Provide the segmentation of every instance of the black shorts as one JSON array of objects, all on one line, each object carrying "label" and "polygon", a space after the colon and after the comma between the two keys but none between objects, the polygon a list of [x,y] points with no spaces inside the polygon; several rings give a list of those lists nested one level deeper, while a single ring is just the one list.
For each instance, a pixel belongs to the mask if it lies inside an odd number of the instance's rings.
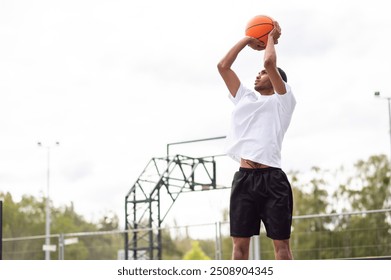
[{"label": "black shorts", "polygon": [[293,203],[291,187],[286,175],[281,169],[271,167],[269,168],[255,169],[241,168],[235,173],[232,184],[230,203],[230,228],[231,236],[236,237],[250,237],[254,235],[259,235],[261,220],[265,226],[268,237],[275,240],[282,240],[290,238],[291,230]]}]

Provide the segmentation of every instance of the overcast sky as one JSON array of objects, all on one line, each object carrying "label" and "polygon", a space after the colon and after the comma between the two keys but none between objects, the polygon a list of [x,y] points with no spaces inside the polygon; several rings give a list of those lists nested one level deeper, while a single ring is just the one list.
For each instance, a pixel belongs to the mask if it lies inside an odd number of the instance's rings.
[{"label": "overcast sky", "polygon": [[[165,156],[166,143],[226,135],[232,106],[226,88],[217,71],[216,64],[233,45],[244,36],[244,28],[248,20],[258,14],[268,15],[279,21],[283,32],[277,48],[279,66],[285,70],[297,100],[297,107],[283,145],[283,170],[306,172],[313,166],[333,169],[376,154],[390,154],[390,145],[387,101],[374,98],[374,91],[380,91],[384,97],[391,96],[390,76],[391,72],[390,38],[391,22],[387,1],[336,0],[322,1],[301,0],[261,1],[242,0],[200,1],[160,0],[138,1],[78,0],[59,1],[2,0],[0,4],[0,191],[9,192],[18,200],[22,194],[42,195],[46,193],[46,150],[37,146],[38,141],[51,147],[51,197],[56,207],[74,202],[76,210],[88,219],[95,219],[111,210],[124,220],[124,197],[151,157]],[[262,67],[263,53],[246,48],[233,66],[243,83],[251,87],[257,73]],[[195,224],[220,219],[220,209],[228,207],[228,191],[207,196],[194,195],[207,208],[212,209],[213,215],[198,215]],[[173,147],[171,152],[200,156],[224,153],[224,140]],[[199,211],[187,203],[190,196],[186,195],[174,208],[171,218],[187,224],[187,217]],[[226,167],[217,179],[228,186],[238,165],[227,157],[221,165]]]}]

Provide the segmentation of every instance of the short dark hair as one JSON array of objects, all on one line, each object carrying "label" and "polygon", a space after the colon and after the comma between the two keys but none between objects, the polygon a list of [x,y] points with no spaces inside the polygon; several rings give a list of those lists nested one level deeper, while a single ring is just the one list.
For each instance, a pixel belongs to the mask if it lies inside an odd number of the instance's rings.
[{"label": "short dark hair", "polygon": [[286,74],[281,68],[277,67],[278,70],[280,75],[283,80],[283,81],[287,82],[287,75]]}]

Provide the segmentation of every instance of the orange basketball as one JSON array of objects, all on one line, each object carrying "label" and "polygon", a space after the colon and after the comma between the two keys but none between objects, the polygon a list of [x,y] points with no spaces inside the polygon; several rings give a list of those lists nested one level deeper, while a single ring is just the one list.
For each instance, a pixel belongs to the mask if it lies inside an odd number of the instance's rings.
[{"label": "orange basketball", "polygon": [[272,31],[274,27],[272,18],[264,15],[258,15],[251,19],[247,24],[245,32],[245,35],[248,36],[256,38],[261,41],[265,43],[266,46],[267,42],[268,34]]}]

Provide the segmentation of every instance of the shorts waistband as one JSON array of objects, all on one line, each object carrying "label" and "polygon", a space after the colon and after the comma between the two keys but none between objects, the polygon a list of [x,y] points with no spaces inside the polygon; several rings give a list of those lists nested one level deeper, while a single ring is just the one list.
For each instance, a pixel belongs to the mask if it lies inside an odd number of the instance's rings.
[{"label": "shorts waistband", "polygon": [[276,170],[281,170],[281,168],[274,167],[260,168],[249,168],[241,167],[240,166],[239,171],[243,172],[254,173],[264,173]]}]

